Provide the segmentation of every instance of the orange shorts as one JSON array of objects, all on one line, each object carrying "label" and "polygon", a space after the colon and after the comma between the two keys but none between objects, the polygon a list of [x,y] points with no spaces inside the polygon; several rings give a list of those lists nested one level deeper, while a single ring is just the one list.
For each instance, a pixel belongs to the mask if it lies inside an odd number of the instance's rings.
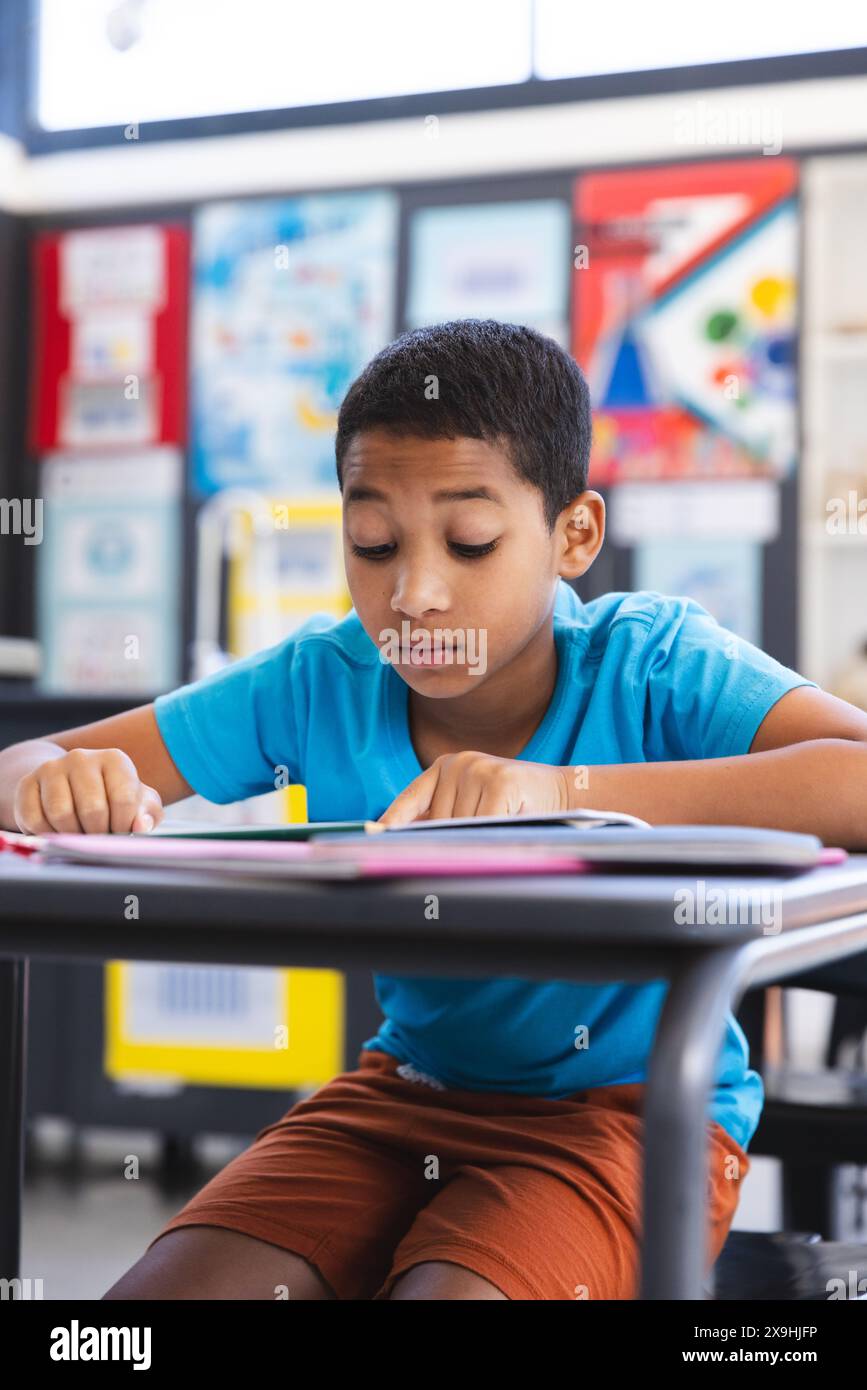
[{"label": "orange shorts", "polygon": [[[386,1299],[396,1279],[419,1261],[447,1261],[465,1267],[492,1283],[509,1299],[631,1299],[637,1296],[639,1277],[643,1083],[588,1089],[561,1100],[437,1087],[387,1053],[362,1048],[358,1069],[343,1073],[258,1133],[256,1140],[203,1187],[154,1239],[182,1226],[207,1225],[238,1231],[298,1254],[315,1267],[339,1299]],[[712,1168],[708,1192],[707,1269],[714,1263],[726,1239],[749,1163],[746,1153],[717,1122],[708,1121]]]}]

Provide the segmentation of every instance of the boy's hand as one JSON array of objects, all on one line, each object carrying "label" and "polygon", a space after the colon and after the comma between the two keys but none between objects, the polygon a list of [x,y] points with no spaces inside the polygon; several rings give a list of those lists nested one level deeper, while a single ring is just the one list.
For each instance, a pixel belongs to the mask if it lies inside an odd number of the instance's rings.
[{"label": "boy's hand", "polygon": [[61,757],[44,762],[19,782],[14,795],[14,816],[22,833],[39,834],[55,832],[78,833],[125,833],[150,830],[163,818],[162,800],[153,788],[141,782],[132,759],[120,749],[74,749]]},{"label": "boy's hand", "polygon": [[523,813],[565,811],[569,809],[569,794],[566,782],[568,770],[537,763],[502,758],[474,751],[464,751],[441,756],[394,799],[377,823],[393,827],[417,820],[494,815],[509,816]]}]

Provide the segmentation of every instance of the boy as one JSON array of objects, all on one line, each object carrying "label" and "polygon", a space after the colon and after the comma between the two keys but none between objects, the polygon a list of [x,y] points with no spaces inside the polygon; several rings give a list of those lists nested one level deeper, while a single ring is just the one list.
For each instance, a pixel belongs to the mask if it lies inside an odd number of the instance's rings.
[{"label": "boy", "polygon": [[[814,832],[829,843],[867,847],[867,717],[723,630],[693,601],[646,593],[609,595],[584,605],[566,582],[584,574],[603,545],[604,501],[586,486],[592,423],[586,382],[574,361],[553,342],[526,327],[464,320],[406,334],[377,355],[353,385],[340,411],[336,447],[352,613],[339,622],[321,616],[275,647],[124,715],[13,748],[0,755],[0,821],[13,829],[128,832],[154,825],[164,805],[196,791],[221,804],[269,790],[282,769],[307,786],[310,818],[378,817],[395,825],[417,818],[606,806],[658,823],[742,823]],[[385,1024],[347,1071],[268,1127],[173,1218],[107,1298],[269,1298],[282,1287],[294,1298],[633,1298],[637,1292],[641,1181],[641,1096],[665,982],[636,986],[376,976]],[[745,1037],[730,1015],[709,1113],[708,1267],[715,1261],[730,1227],[762,1103],[761,1078],[749,1068]]]}]

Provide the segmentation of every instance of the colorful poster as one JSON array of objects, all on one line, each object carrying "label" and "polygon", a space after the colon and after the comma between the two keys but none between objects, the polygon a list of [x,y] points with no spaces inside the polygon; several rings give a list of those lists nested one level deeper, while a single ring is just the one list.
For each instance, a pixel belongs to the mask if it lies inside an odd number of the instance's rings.
[{"label": "colorful poster", "polygon": [[371,356],[392,337],[398,206],[392,194],[371,192],[217,204],[203,208],[195,219],[192,333],[192,439],[194,484],[201,495],[232,485],[264,489],[274,494],[337,493],[333,440],[338,407],[350,383]]},{"label": "colorful poster", "polygon": [[186,436],[186,338],[189,238],[186,228],[153,223],[40,234],[34,243],[34,343],[31,403],[31,443],[37,455],[56,450],[91,450],[184,443]]},{"label": "colorful poster", "polygon": [[65,693],[158,693],[179,684],[179,642],[182,455],[168,448],[118,456],[52,455],[41,461],[41,489],[44,502],[44,534],[37,565],[38,634],[43,653],[42,689]]},{"label": "colorful poster", "polygon": [[674,544],[670,541],[644,541],[635,549],[633,582],[636,589],[692,598],[708,611],[722,626],[754,645],[761,645],[761,598],[762,552],[760,545],[744,540],[681,540]]},{"label": "colorful poster", "polygon": [[531,326],[568,346],[568,308],[571,228],[569,207],[558,198],[523,201],[426,208],[413,213],[409,236],[409,280],[406,315],[409,328],[459,318],[488,318]]},{"label": "colorful poster", "polygon": [[629,478],[783,476],[794,467],[797,436],[795,351],[798,220],[796,199],[797,169],[793,160],[759,158],[591,175],[577,181],[573,351],[588,376],[594,407],[594,446],[591,477],[596,484]]}]

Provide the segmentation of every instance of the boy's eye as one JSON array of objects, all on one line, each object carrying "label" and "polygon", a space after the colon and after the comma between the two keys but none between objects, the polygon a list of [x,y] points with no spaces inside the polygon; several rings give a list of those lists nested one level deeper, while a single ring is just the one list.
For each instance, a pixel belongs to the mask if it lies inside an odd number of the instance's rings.
[{"label": "boy's eye", "polygon": [[377,546],[370,546],[366,547],[358,545],[354,542],[350,542],[353,554],[362,558],[374,560],[380,560],[385,558],[393,551],[394,547],[392,544],[385,544]]},{"label": "boy's eye", "polygon": [[[490,553],[496,548],[497,540],[481,544],[469,544],[457,542],[449,542],[450,549],[462,558],[474,559]],[[377,546],[361,546],[354,542],[350,542],[352,553],[358,557],[376,561],[385,559],[394,551],[395,547],[391,542]]]},{"label": "boy's eye", "polygon": [[473,545],[456,542],[450,542],[450,548],[463,558],[476,558],[491,553],[495,548],[497,544],[497,539],[486,543]]}]

